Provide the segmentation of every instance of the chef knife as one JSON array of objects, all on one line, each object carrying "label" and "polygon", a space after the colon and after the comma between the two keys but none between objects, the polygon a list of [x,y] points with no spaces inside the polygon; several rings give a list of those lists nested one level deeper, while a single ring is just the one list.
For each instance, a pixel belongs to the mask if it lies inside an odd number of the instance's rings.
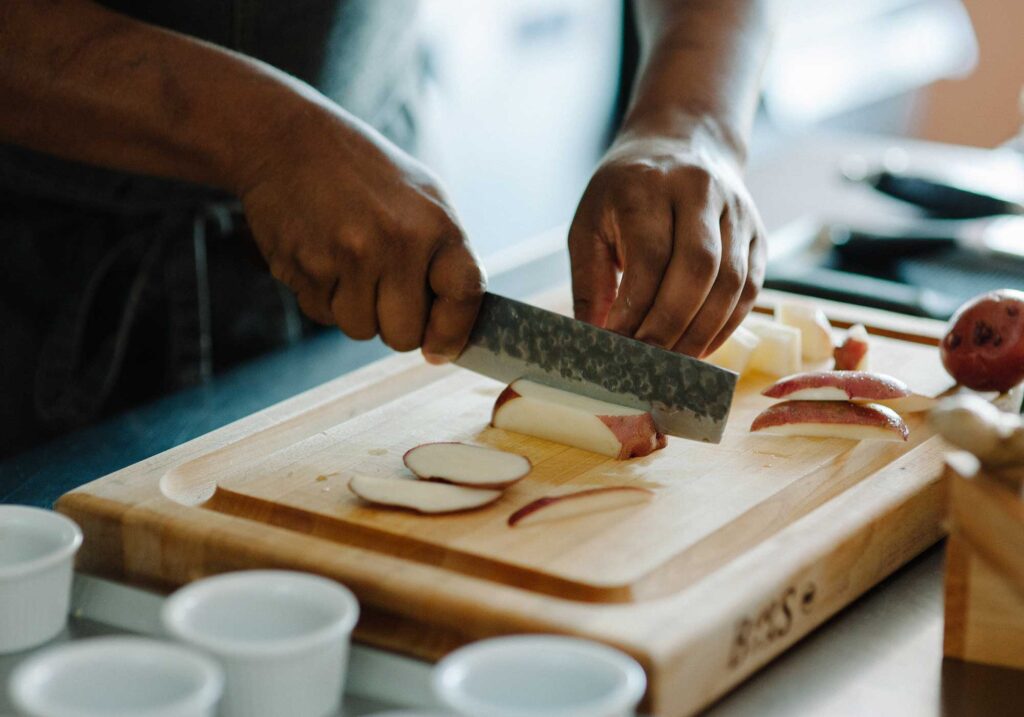
[{"label": "chef knife", "polygon": [[735,373],[696,359],[652,346],[564,316],[487,292],[467,346],[455,364],[506,383],[522,378],[615,404],[651,411],[659,428],[667,434],[716,443],[721,439],[731,405],[737,377]]},{"label": "chef knife", "polygon": [[864,231],[838,225],[826,228],[826,235],[836,255],[851,261],[869,262],[888,261],[957,249],[1012,262],[1024,262],[1024,217],[1006,217],[965,220],[927,220],[898,231]]},{"label": "chef knife", "polygon": [[1024,215],[1024,206],[1016,200],[944,181],[886,170],[863,176],[861,180],[880,192],[922,208],[933,216],[954,219],[962,219],[1004,215]]}]

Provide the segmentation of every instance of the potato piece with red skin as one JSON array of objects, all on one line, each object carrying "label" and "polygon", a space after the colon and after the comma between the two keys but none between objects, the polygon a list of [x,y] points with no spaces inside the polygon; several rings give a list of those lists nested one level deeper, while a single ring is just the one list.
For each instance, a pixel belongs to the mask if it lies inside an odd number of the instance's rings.
[{"label": "potato piece with red skin", "polygon": [[944,367],[959,384],[978,391],[991,391],[1006,392],[1024,380],[1024,292],[1007,289],[1003,289],[978,296],[961,306],[949,321],[947,332],[940,345],[940,354]]},{"label": "potato piece with red skin", "polygon": [[906,441],[910,431],[899,415],[893,410],[878,404],[861,404],[844,401],[806,401],[794,400],[781,402],[770,407],[757,416],[751,426],[751,431],[783,436],[826,437],[860,440]]},{"label": "potato piece with red skin", "polygon": [[540,519],[561,519],[645,503],[652,498],[653,492],[646,488],[627,486],[608,486],[581,490],[571,493],[540,498],[515,511],[508,519],[508,526],[513,527],[530,523]]},{"label": "potato piece with red skin", "polygon": [[497,398],[492,415],[492,426],[580,448],[622,460],[647,455],[665,446],[666,440],[659,430],[649,412],[600,401],[521,379],[510,384]]},{"label": "potato piece with red skin", "polygon": [[458,442],[433,442],[419,445],[407,451],[403,457],[403,462],[412,473],[422,480],[436,481],[477,488],[492,489],[505,488],[525,477],[532,469],[532,463],[524,456],[488,447],[471,445]]},{"label": "potato piece with red skin", "polygon": [[811,371],[785,377],[763,391],[762,395],[772,398],[796,400],[826,400],[881,401],[907,397],[911,395],[909,388],[901,381],[888,375],[858,371]]},{"label": "potato piece with red skin", "polygon": [[833,350],[834,366],[835,370],[856,370],[865,371],[868,367],[869,341],[866,329],[862,324],[856,324],[849,329],[843,343]]},{"label": "potato piece with red skin", "polygon": [[480,508],[496,501],[502,496],[502,491],[466,487],[445,483],[367,475],[352,476],[349,482],[350,491],[365,502],[375,505],[410,510],[425,514],[437,514],[461,512]]}]

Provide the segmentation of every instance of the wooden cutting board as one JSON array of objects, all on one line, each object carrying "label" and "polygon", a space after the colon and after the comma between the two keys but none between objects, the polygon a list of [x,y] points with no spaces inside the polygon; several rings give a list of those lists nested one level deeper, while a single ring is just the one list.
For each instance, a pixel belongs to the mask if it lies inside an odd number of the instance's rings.
[{"label": "wooden cutting board", "polygon": [[[487,427],[492,405],[501,385],[455,367],[429,367],[414,355],[384,360],[246,419],[77,489],[61,498],[57,508],[77,520],[86,533],[79,569],[164,590],[225,570],[274,566],[313,571],[338,579],[356,591],[365,611],[356,634],[360,641],[431,659],[473,639],[516,632],[552,632],[585,636],[617,646],[641,660],[651,680],[646,707],[656,715],[686,715],[706,705],[940,537],[942,451],[919,415],[908,418],[911,438],[906,444],[750,435],[750,421],[771,402],[758,394],[772,379],[755,375],[740,381],[725,439],[717,446],[671,438],[666,449],[646,458],[621,463],[591,453]],[[403,476],[402,453],[417,443],[437,440],[474,442],[523,453],[533,461],[535,470],[494,505],[473,513],[437,517],[367,507],[347,491],[346,482],[352,473]],[[837,326],[863,320],[874,334],[872,366],[902,378],[918,391],[935,396],[951,386],[934,348],[941,324],[823,302]],[[505,523],[511,512],[537,497],[608,484],[644,486],[656,493],[648,504],[514,528]],[[566,291],[536,302],[565,309]]]}]

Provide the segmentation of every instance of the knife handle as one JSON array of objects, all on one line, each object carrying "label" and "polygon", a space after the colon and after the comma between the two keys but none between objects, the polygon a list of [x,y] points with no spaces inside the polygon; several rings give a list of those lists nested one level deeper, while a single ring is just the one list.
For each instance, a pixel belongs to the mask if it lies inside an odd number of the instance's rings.
[{"label": "knife handle", "polygon": [[907,233],[889,234],[854,230],[844,226],[833,226],[828,229],[827,235],[835,254],[843,259],[859,263],[884,263],[906,258],[927,255],[960,247],[958,238],[927,233]]},{"label": "knife handle", "polygon": [[813,296],[830,300],[855,304],[922,317],[943,320],[948,319],[957,308],[957,302],[932,290],[877,278],[810,265],[791,265],[786,267],[770,266],[764,282],[766,288]]},{"label": "knife handle", "polygon": [[864,177],[864,181],[880,192],[897,199],[916,205],[936,217],[956,219],[976,218],[1006,214],[1019,214],[1023,210],[1019,203],[927,178],[884,170]]}]

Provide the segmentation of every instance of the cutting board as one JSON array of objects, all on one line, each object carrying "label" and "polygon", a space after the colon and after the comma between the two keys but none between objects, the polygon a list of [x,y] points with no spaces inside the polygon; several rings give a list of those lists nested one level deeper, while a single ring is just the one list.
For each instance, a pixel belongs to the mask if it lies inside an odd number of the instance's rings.
[{"label": "cutting board", "polygon": [[[624,462],[488,427],[491,407],[502,385],[455,367],[429,367],[414,355],[386,359],[217,431],[77,489],[59,499],[58,509],[79,521],[87,535],[78,566],[84,571],[165,590],[213,573],[258,566],[310,570],[338,579],[354,590],[364,607],[357,640],[432,660],[471,640],[506,633],[555,632],[601,640],[632,654],[646,667],[650,682],[645,708],[655,715],[691,714],[719,696],[940,537],[942,450],[920,416],[907,417],[912,434],[906,443],[767,437],[748,433],[753,416],[772,403],[759,393],[772,379],[757,374],[740,380],[726,434],[720,446],[670,438],[667,448],[645,458]],[[367,506],[346,490],[351,474],[405,477],[401,454],[426,441],[467,441],[522,453],[532,459],[534,471],[489,508],[459,515],[428,516]],[[862,320],[874,335],[872,365],[905,380],[917,391],[935,396],[951,386],[934,349],[941,324],[822,302],[838,326]],[[514,528],[506,524],[512,511],[539,497],[610,485],[643,486],[655,493],[649,503]],[[564,311],[569,296],[563,291],[534,301]]]}]

